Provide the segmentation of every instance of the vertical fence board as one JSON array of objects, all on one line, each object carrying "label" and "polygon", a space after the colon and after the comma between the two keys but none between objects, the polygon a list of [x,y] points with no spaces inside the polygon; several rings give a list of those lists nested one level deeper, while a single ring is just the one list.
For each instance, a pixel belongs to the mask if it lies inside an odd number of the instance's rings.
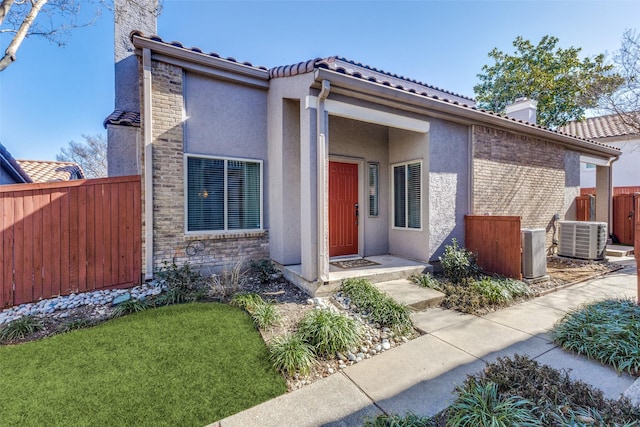
[{"label": "vertical fence board", "polygon": [[0,234],[2,241],[0,248],[0,266],[2,270],[0,288],[0,306],[5,307],[78,291],[131,286],[141,283],[141,226],[140,177],[119,177],[103,179],[41,184],[17,184],[0,189]]},{"label": "vertical fence board", "polygon": [[579,196],[575,198],[576,204],[576,212],[578,221],[591,221],[591,200],[592,196],[588,195],[583,196]]},{"label": "vertical fence board", "polygon": [[634,250],[636,265],[637,287],[636,302],[640,305],[640,194],[636,194],[634,202],[635,212],[635,229]]},{"label": "vertical fence board", "polygon": [[512,278],[521,279],[521,232],[520,217],[510,216],[465,216],[465,247],[477,255],[478,264],[486,271]]}]

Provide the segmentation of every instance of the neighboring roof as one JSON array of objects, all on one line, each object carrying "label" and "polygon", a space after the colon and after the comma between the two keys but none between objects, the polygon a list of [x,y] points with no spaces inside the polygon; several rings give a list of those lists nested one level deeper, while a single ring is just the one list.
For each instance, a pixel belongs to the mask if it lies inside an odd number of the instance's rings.
[{"label": "neighboring roof", "polygon": [[6,170],[9,175],[18,183],[31,183],[32,181],[28,174],[25,172],[4,146],[0,142],[0,167]]},{"label": "neighboring roof", "polygon": [[573,121],[558,129],[563,132],[574,135],[581,138],[594,139],[638,135],[638,132],[630,126],[624,123],[620,116],[615,114],[589,118],[582,121]]},{"label": "neighboring roof", "polygon": [[[618,148],[561,131],[551,129],[490,111],[476,108],[474,99],[464,97],[399,76],[394,75],[338,57],[321,58],[286,66],[276,67],[268,71],[268,76],[260,78],[279,78],[314,72],[317,79],[325,76],[337,79],[346,84],[367,90],[364,86],[371,84],[371,91],[374,87],[393,89],[393,93],[384,95],[400,102],[400,98],[409,99],[398,94],[416,95],[425,100],[429,107],[440,112],[455,114],[465,119],[484,124],[488,123],[521,132],[526,132],[541,138],[546,138],[578,149],[609,156],[617,156],[621,153]],[[204,63],[234,71],[251,72],[262,76],[266,68],[253,66],[250,62],[244,62],[240,68],[234,58],[222,58],[215,53],[205,54],[198,48],[184,48],[182,44],[175,42],[168,43],[157,36],[148,37],[138,32],[131,32],[131,38],[134,46],[156,49],[164,56],[168,55],[182,59],[183,64],[190,60],[197,60],[200,65]],[[349,82],[339,77],[346,76]],[[380,75],[388,77],[383,80]]]},{"label": "neighboring roof", "polygon": [[140,127],[140,112],[130,112],[116,109],[104,120],[103,125],[106,128],[108,124],[125,126]]},{"label": "neighboring roof", "polygon": [[47,182],[66,181],[85,178],[84,172],[78,164],[73,162],[44,161],[22,160],[17,160],[17,162],[20,166],[30,177],[32,182],[41,183]]}]

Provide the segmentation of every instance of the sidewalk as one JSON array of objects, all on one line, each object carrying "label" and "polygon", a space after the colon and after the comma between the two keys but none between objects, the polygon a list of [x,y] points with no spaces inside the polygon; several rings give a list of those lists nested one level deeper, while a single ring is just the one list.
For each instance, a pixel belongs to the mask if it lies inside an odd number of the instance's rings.
[{"label": "sidewalk", "polygon": [[349,367],[338,373],[304,388],[281,396],[210,425],[214,427],[287,426],[361,426],[364,417],[375,416],[383,412],[404,414],[408,412],[430,417],[445,408],[454,401],[454,389],[464,381],[467,375],[479,372],[487,362],[495,361],[496,357],[521,354],[558,369],[567,369],[572,378],[581,380],[602,390],[607,398],[616,399],[628,389],[640,391],[640,381],[634,385],[634,378],[626,374],[618,375],[614,369],[565,352],[554,345],[548,333],[554,323],[568,311],[584,303],[609,297],[636,297],[636,274],[635,263],[630,263],[624,269],[601,278],[595,279],[480,317],[437,308],[415,313],[413,318],[415,326],[425,334],[409,342],[366,361]]}]

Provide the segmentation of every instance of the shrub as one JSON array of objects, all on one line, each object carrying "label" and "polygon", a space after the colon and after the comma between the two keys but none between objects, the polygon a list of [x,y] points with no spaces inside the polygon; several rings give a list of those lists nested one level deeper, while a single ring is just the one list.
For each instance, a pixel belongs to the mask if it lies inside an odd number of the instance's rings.
[{"label": "shrub", "polygon": [[475,255],[465,248],[458,246],[457,239],[454,238],[451,245],[445,246],[445,253],[439,258],[445,277],[455,283],[460,283],[464,282],[468,279],[474,277],[480,273],[480,269],[477,264]]},{"label": "shrub", "polygon": [[165,261],[163,266],[156,272],[156,276],[162,285],[166,286],[166,292],[156,298],[156,302],[160,304],[171,304],[195,301],[204,297],[208,292],[209,285],[201,273],[192,269],[188,262],[181,266],[177,266],[175,263],[169,264]]},{"label": "shrub", "polygon": [[128,314],[140,312],[144,311],[149,308],[149,304],[144,300],[140,300],[132,298],[128,300],[117,305],[113,311],[111,315],[112,318],[116,318]]},{"label": "shrub", "polygon": [[492,279],[491,277],[484,277],[481,279],[475,280],[471,282],[471,288],[485,297],[490,304],[503,304],[511,301],[513,298],[509,291],[500,281]]},{"label": "shrub", "polygon": [[383,326],[391,328],[397,333],[406,334],[412,330],[412,323],[410,317],[410,312],[407,307],[397,302],[387,295],[377,289],[367,279],[346,279],[342,285],[342,291],[351,298],[352,302],[361,310],[368,312],[370,320]]},{"label": "shrub", "polygon": [[365,421],[363,427],[429,427],[437,425],[434,420],[426,417],[421,417],[410,412],[409,414],[402,416],[394,414],[386,415],[387,414],[380,415],[374,418],[370,418]]},{"label": "shrub", "polygon": [[459,395],[448,411],[448,417],[447,426],[456,427],[472,427],[485,426],[490,427],[535,426],[542,426],[541,422],[537,420],[529,408],[533,406],[531,402],[526,399],[515,396],[500,398],[497,384],[490,382],[480,384],[473,379],[466,383],[464,387],[458,389]]},{"label": "shrub", "polygon": [[254,311],[256,307],[265,303],[261,296],[256,293],[238,293],[231,298],[230,304],[243,309],[250,313]]},{"label": "shrub", "polygon": [[280,313],[278,312],[277,308],[274,304],[265,302],[254,307],[253,311],[250,312],[252,318],[254,322],[258,327],[263,329],[270,328],[280,323],[281,319]]},{"label": "shrub", "polygon": [[291,376],[297,372],[305,375],[309,374],[311,368],[315,362],[315,357],[313,348],[302,339],[302,337],[296,334],[290,334],[285,336],[275,337],[268,346],[270,353],[270,359],[277,369]]},{"label": "shrub", "polygon": [[267,283],[271,279],[272,275],[278,273],[278,271],[273,263],[270,259],[263,259],[256,261],[251,261],[250,266],[253,269],[261,283]]},{"label": "shrub", "polygon": [[640,314],[640,307],[632,299],[608,299],[583,306],[568,313],[556,324],[551,332],[554,341],[569,351],[573,351],[612,366],[619,372],[626,371],[634,375],[640,373]]},{"label": "shrub", "polygon": [[298,333],[301,338],[310,345],[314,347],[318,355],[333,356],[338,352],[342,352],[359,344],[362,338],[359,323],[343,314],[333,312],[326,309],[314,309],[306,314],[302,319],[298,325]]},{"label": "shrub", "polygon": [[29,335],[41,330],[44,328],[44,324],[42,320],[33,316],[24,316],[22,317],[11,321],[4,325],[0,330],[0,342],[6,342],[24,338]]},{"label": "shrub", "polygon": [[245,285],[247,281],[247,272],[242,270],[242,261],[239,260],[230,268],[225,267],[222,271],[217,274],[212,275],[212,279],[213,293],[224,299],[229,297],[237,293],[239,289]]}]

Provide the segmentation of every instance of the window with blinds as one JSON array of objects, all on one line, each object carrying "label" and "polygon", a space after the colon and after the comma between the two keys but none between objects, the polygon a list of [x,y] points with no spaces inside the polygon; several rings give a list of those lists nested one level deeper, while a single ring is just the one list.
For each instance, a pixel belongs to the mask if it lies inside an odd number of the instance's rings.
[{"label": "window with blinds", "polygon": [[421,161],[392,165],[393,172],[392,176],[393,200],[393,224],[395,228],[400,228],[421,229]]},{"label": "window with blinds", "polygon": [[194,157],[190,156],[187,159],[187,231],[223,231],[261,229],[262,225],[261,199],[262,191],[262,166],[261,162],[230,159]]},{"label": "window with blinds", "polygon": [[379,206],[378,208],[379,198],[378,194],[379,190],[379,163],[368,163],[369,181],[369,216],[376,217],[379,215]]}]

